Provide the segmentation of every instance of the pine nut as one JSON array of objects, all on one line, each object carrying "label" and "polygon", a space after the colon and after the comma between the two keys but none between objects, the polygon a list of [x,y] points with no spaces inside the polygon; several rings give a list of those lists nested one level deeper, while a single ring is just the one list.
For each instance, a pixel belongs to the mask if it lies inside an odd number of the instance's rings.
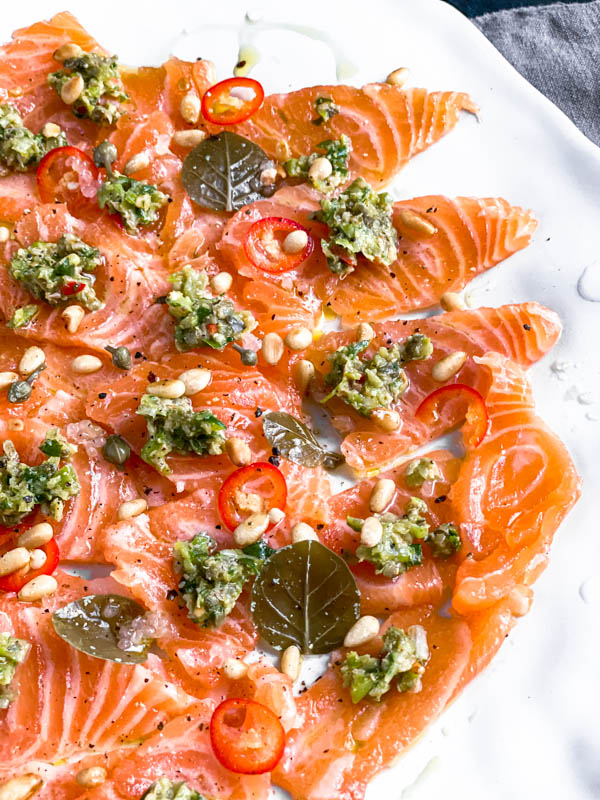
[{"label": "pine nut", "polygon": [[29,562],[30,569],[34,571],[39,569],[46,563],[47,557],[45,552],[41,549],[35,549],[30,552],[30,564]]},{"label": "pine nut", "polygon": [[197,124],[200,115],[201,103],[197,95],[190,93],[183,96],[180,103],[180,113],[185,122],[192,124]]},{"label": "pine nut", "polygon": [[0,372],[0,390],[4,389],[11,385],[15,381],[19,378],[18,374],[14,372],[6,371],[8,372]]},{"label": "pine nut", "polygon": [[296,383],[301,394],[304,395],[315,375],[315,369],[313,364],[310,360],[302,359],[297,362],[295,369],[295,375]]},{"label": "pine nut", "polygon": [[280,161],[285,161],[291,158],[292,154],[289,144],[286,140],[278,140],[275,146],[275,150],[276,158]]},{"label": "pine nut", "polygon": [[75,357],[71,363],[72,370],[77,374],[91,374],[100,370],[103,365],[101,359],[92,355],[85,354]]},{"label": "pine nut", "polygon": [[0,558],[0,576],[4,576],[9,575],[29,565],[30,556],[29,549],[22,547],[18,547],[10,550],[3,554]]},{"label": "pine nut", "polygon": [[132,174],[147,168],[150,164],[150,158],[147,152],[143,151],[132,156],[126,163],[123,168],[123,172],[128,176]]},{"label": "pine nut", "polygon": [[4,243],[7,242],[10,236],[10,232],[8,228],[5,226],[0,226],[0,243]]},{"label": "pine nut", "polygon": [[269,523],[269,519],[268,515],[262,512],[251,514],[251,515],[236,527],[233,533],[234,540],[236,545],[241,548],[245,547],[258,541],[268,528]]},{"label": "pine nut", "polygon": [[19,363],[18,369],[21,374],[27,377],[45,363],[45,356],[44,351],[39,347],[33,346],[26,349]]},{"label": "pine nut", "polygon": [[85,315],[84,309],[78,305],[70,305],[63,309],[61,316],[65,321],[66,328],[69,333],[76,333]]},{"label": "pine nut", "polygon": [[381,521],[376,516],[370,516],[365,519],[360,534],[360,543],[368,547],[374,547],[381,541],[383,533],[383,529]]},{"label": "pine nut", "polygon": [[295,645],[291,645],[284,650],[281,657],[281,672],[293,681],[296,681],[300,675],[302,659],[299,648]]},{"label": "pine nut", "polygon": [[24,424],[23,420],[16,418],[12,418],[8,420],[7,425],[8,430],[13,431],[20,431],[24,430]]},{"label": "pine nut", "polygon": [[283,241],[282,246],[283,251],[287,254],[293,255],[302,252],[307,247],[308,241],[308,235],[306,231],[298,229],[291,232],[287,235]]},{"label": "pine nut", "polygon": [[37,775],[29,774],[24,775],[12,778],[0,784],[0,800],[29,800],[42,786],[42,779]]},{"label": "pine nut", "polygon": [[54,534],[52,526],[48,522],[43,522],[35,525],[21,533],[17,540],[17,545],[32,550],[40,547],[47,543],[53,538]]},{"label": "pine nut", "polygon": [[456,374],[464,365],[468,355],[462,351],[454,351],[441,359],[432,367],[432,376],[435,381],[440,382],[444,382]]},{"label": "pine nut", "polygon": [[185,394],[186,387],[184,382],[178,379],[172,380],[167,380],[169,379],[147,384],[146,391],[147,394],[165,399],[175,399],[181,397]]},{"label": "pine nut", "polygon": [[391,503],[394,497],[396,490],[396,485],[392,479],[384,478],[377,480],[373,487],[371,494],[369,503],[370,509],[373,513],[382,513]]},{"label": "pine nut", "polygon": [[276,181],[278,173],[276,168],[272,167],[268,167],[261,172],[260,176],[260,180],[261,184],[266,185],[273,185]]},{"label": "pine nut", "polygon": [[196,130],[181,130],[174,133],[172,138],[176,145],[187,148],[193,148],[203,141],[207,135],[204,131],[195,129]]},{"label": "pine nut", "polygon": [[266,334],[263,339],[262,348],[262,355],[267,364],[272,365],[277,364],[283,355],[284,349],[283,341],[280,335],[274,332]]},{"label": "pine nut", "polygon": [[327,157],[318,157],[311,165],[308,171],[308,176],[311,181],[320,181],[325,180],[333,173],[333,168],[331,163]]},{"label": "pine nut", "polygon": [[185,385],[185,396],[192,396],[206,388],[211,380],[211,370],[204,368],[194,368],[186,371],[180,374],[178,378]]},{"label": "pine nut", "polygon": [[356,335],[356,341],[371,340],[375,337],[375,332],[372,326],[368,323],[363,322],[357,326]]},{"label": "pine nut", "polygon": [[375,616],[366,615],[357,620],[347,633],[344,640],[344,647],[351,648],[357,647],[366,643],[377,637],[380,627],[379,622]]},{"label": "pine nut", "polygon": [[392,432],[398,430],[401,425],[401,418],[399,413],[391,409],[377,408],[372,412],[371,417],[382,430],[386,432]]},{"label": "pine nut", "polygon": [[511,591],[508,596],[508,602],[511,613],[516,617],[521,617],[527,614],[531,608],[532,600],[531,590],[527,587],[522,585],[516,585]]},{"label": "pine nut", "polygon": [[303,541],[308,540],[319,541],[317,534],[311,526],[303,522],[299,522],[292,527],[291,532],[292,541],[294,544]]},{"label": "pine nut", "polygon": [[269,519],[269,523],[275,525],[279,524],[286,516],[284,511],[278,508],[274,507],[269,510],[268,515]]},{"label": "pine nut", "polygon": [[18,594],[18,598],[25,602],[34,602],[55,593],[58,587],[57,579],[50,575],[41,575],[34,578],[23,586]]},{"label": "pine nut", "polygon": [[431,223],[418,214],[408,209],[404,209],[400,211],[400,219],[405,226],[425,236],[432,236],[437,232],[437,228]]},{"label": "pine nut", "polygon": [[63,102],[69,105],[71,105],[75,103],[81,95],[85,87],[84,81],[81,75],[77,74],[65,82],[60,92],[60,96]]},{"label": "pine nut", "polygon": [[145,512],[148,507],[147,501],[143,498],[135,498],[121,504],[117,512],[118,519],[122,521],[135,517]]},{"label": "pine nut", "polygon": [[210,284],[213,294],[218,295],[226,293],[231,288],[233,281],[232,275],[227,272],[221,272],[210,279]]},{"label": "pine nut", "polygon": [[450,292],[445,292],[440,299],[440,305],[444,311],[456,311],[465,309],[465,304],[458,293]]},{"label": "pine nut", "polygon": [[252,454],[249,446],[244,440],[234,437],[227,439],[225,446],[225,450],[232,463],[236,466],[245,466],[251,463],[252,459]]},{"label": "pine nut", "polygon": [[75,781],[81,786],[85,788],[93,788],[102,784],[106,781],[108,773],[104,767],[98,766],[94,766],[83,769],[76,774]]},{"label": "pine nut", "polygon": [[399,88],[403,86],[406,82],[408,78],[410,72],[409,68],[405,67],[401,67],[389,73],[386,79],[386,83]]},{"label": "pine nut", "polygon": [[56,124],[51,122],[47,122],[43,127],[41,133],[46,138],[51,138],[58,137],[61,132],[60,126]]},{"label": "pine nut", "polygon": [[311,331],[308,328],[301,326],[290,329],[284,340],[286,346],[290,349],[296,351],[300,351],[306,349],[311,344],[313,339]]},{"label": "pine nut", "polygon": [[69,42],[62,45],[56,50],[54,51],[53,55],[54,61],[63,62],[68,59],[79,57],[83,52],[82,48],[79,45]]},{"label": "pine nut", "polygon": [[227,678],[234,680],[238,680],[244,677],[248,671],[248,667],[246,663],[239,659],[235,658],[228,658],[223,665],[223,672]]}]

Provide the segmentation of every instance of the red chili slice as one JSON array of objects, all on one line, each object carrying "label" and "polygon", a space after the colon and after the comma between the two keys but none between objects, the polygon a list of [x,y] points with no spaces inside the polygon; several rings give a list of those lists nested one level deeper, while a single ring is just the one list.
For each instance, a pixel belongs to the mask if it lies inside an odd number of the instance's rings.
[{"label": "red chili slice", "polygon": [[33,579],[41,575],[50,575],[55,571],[58,565],[60,556],[58,546],[54,538],[38,549],[43,550],[46,555],[46,560],[42,567],[36,570],[32,570],[22,569],[14,573],[0,577],[0,591],[7,592],[18,592],[26,584]]},{"label": "red chili slice", "polygon": [[235,500],[237,491],[250,492],[258,494],[264,499],[267,508],[278,508],[284,512],[287,501],[287,485],[284,477],[280,470],[269,462],[257,462],[238,469],[226,478],[220,489],[217,502],[220,516],[226,527],[233,531],[248,515],[242,515],[236,504]]},{"label": "red chili slice", "polygon": [[61,294],[65,296],[71,296],[77,294],[85,288],[86,284],[82,282],[71,281],[67,284],[61,288]]},{"label": "red chili slice", "polygon": [[[249,229],[244,244],[245,253],[252,264],[263,271],[272,274],[280,274],[296,268],[308,258],[314,249],[314,241],[306,229],[295,221],[281,217],[267,217],[257,220]],[[283,242],[287,235],[294,231],[304,231],[307,235],[307,242],[304,248],[296,253],[286,253],[283,248]]]},{"label": "red chili slice", "polygon": [[234,77],[219,82],[206,91],[202,98],[201,108],[203,117],[208,121],[218,125],[233,125],[245,121],[260,108],[264,99],[264,90],[261,84],[254,79],[241,77]]},{"label": "red chili slice", "polygon": [[467,385],[458,383],[444,386],[436,390],[426,397],[418,407],[415,415],[418,420],[428,425],[434,425],[440,418],[440,407],[448,402],[458,401],[462,404],[466,404],[465,416],[468,428],[464,438],[469,447],[478,447],[488,433],[490,421],[486,405],[482,395],[475,389]]},{"label": "red chili slice", "polygon": [[71,213],[79,213],[83,207],[95,204],[96,193],[99,185],[99,171],[90,157],[78,148],[71,146],[67,146],[53,149],[45,155],[38,167],[37,174],[37,182],[39,194],[43,203],[65,202]]},{"label": "red chili slice", "polygon": [[285,732],[277,716],[267,707],[253,700],[244,698],[232,698],[221,703],[214,711],[210,723],[210,735],[212,747],[216,757],[223,766],[233,772],[244,774],[261,774],[273,770],[282,757],[285,745]]}]

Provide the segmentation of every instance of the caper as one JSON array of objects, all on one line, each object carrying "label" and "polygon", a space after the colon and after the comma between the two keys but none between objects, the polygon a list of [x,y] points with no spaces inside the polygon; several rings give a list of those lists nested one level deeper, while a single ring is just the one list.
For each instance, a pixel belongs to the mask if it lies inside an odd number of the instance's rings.
[{"label": "caper", "polygon": [[132,359],[130,351],[124,346],[113,347],[109,345],[103,348],[112,355],[112,364],[119,369],[128,370],[132,368]]},{"label": "caper", "polygon": [[241,361],[243,365],[248,366],[255,366],[257,363],[257,355],[255,351],[249,349],[243,348],[236,344],[231,345],[240,355]]},{"label": "caper", "polygon": [[93,159],[96,166],[105,168],[108,174],[112,177],[112,164],[117,160],[118,154],[116,146],[107,140],[105,140],[95,147],[93,153]]},{"label": "caper", "polygon": [[10,403],[22,403],[29,399],[31,395],[34,382],[38,378],[42,371],[46,369],[46,364],[44,363],[28,376],[27,380],[21,381],[22,380],[15,381],[9,386],[7,398]]},{"label": "caper", "polygon": [[121,467],[131,455],[131,448],[124,439],[117,435],[112,434],[108,436],[102,449],[102,453],[106,461]]}]

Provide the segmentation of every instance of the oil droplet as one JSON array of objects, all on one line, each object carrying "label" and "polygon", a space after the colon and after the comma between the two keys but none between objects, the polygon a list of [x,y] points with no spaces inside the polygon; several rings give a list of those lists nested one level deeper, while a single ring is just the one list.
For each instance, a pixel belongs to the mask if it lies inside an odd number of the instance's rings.
[{"label": "oil droplet", "polygon": [[584,581],[579,588],[579,594],[584,603],[588,605],[596,605],[600,604],[600,575],[593,575]]},{"label": "oil droplet", "polygon": [[249,44],[242,44],[239,49],[237,62],[233,72],[235,76],[240,77],[246,76],[251,70],[260,60],[260,54],[257,48]]},{"label": "oil droplet", "polygon": [[590,302],[600,302],[600,262],[595,262],[585,268],[580,277],[577,284],[577,290],[581,298]]}]

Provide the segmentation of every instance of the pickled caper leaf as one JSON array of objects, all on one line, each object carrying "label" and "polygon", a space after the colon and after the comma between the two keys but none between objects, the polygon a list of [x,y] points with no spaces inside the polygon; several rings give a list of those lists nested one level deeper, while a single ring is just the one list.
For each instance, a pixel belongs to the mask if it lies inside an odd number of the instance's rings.
[{"label": "pickled caper leaf", "polygon": [[273,167],[273,163],[262,149],[253,142],[230,131],[223,131],[217,135],[207,138],[191,150],[184,160],[182,171],[182,183],[189,196],[199,205],[219,211],[236,211],[246,205],[263,199],[274,194],[275,185],[261,183],[261,174],[265,169]]},{"label": "pickled caper leaf", "polygon": [[360,594],[354,577],[344,560],[335,553],[317,541],[307,540],[279,549],[268,559],[253,585],[251,607],[254,621],[264,639],[275,648],[282,650],[296,644],[304,654],[318,654],[329,653],[341,645],[347,632],[359,616]]},{"label": "pickled caper leaf", "polygon": [[334,469],[344,461],[343,455],[328,451],[320,444],[311,430],[305,425],[293,416],[285,412],[272,412],[263,416],[263,430],[266,438],[272,448],[277,448],[278,454],[288,460],[306,467],[312,468],[323,465],[327,469]]},{"label": "pickled caper leaf", "polygon": [[137,602],[127,597],[115,594],[100,594],[82,597],[55,611],[52,618],[56,633],[77,650],[98,658],[123,664],[138,664],[146,661],[150,644],[146,642],[127,650],[122,649],[118,646],[120,630],[135,619],[144,615],[145,609]]}]

